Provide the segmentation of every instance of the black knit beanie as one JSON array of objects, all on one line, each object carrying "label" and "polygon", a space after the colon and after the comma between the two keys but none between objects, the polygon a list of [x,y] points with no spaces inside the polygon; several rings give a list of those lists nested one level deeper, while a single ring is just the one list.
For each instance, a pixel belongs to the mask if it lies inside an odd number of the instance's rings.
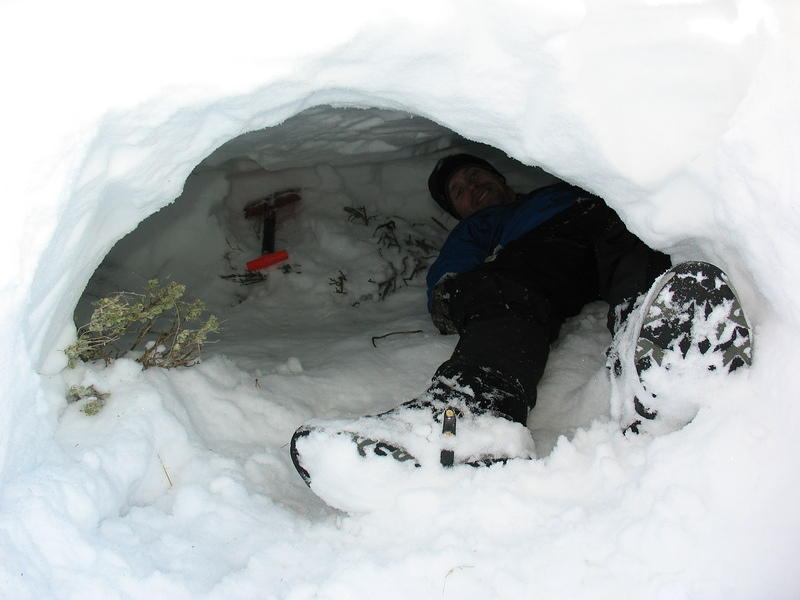
[{"label": "black knit beanie", "polygon": [[439,160],[428,179],[428,185],[431,195],[439,206],[457,219],[463,219],[456,211],[447,194],[447,185],[450,177],[459,169],[466,166],[476,166],[496,174],[505,182],[505,177],[500,173],[487,161],[479,157],[464,153],[447,156]]}]

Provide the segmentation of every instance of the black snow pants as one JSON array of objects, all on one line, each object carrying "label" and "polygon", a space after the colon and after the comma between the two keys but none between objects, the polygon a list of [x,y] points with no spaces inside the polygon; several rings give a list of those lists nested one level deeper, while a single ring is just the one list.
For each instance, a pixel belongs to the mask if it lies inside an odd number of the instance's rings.
[{"label": "black snow pants", "polygon": [[587,303],[600,299],[609,303],[608,328],[613,334],[630,312],[637,297],[648,290],[654,280],[671,266],[669,257],[650,248],[628,231],[615,212],[598,197],[588,197],[502,248],[493,259],[470,271],[442,280],[434,291],[433,309],[434,321],[441,326],[444,321],[459,333],[460,339],[450,359],[436,370],[433,387],[444,379],[457,379],[459,384],[471,387],[478,405],[498,411],[523,424],[536,401],[536,387],[543,373],[551,344],[557,337],[561,326],[566,319],[579,313]]}]

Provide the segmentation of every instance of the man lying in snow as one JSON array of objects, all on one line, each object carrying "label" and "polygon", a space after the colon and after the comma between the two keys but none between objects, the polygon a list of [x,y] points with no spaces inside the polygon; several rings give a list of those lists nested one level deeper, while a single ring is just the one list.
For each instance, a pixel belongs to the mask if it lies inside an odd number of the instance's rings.
[{"label": "man lying in snow", "polygon": [[344,436],[361,457],[384,456],[383,462],[406,462],[422,466],[435,455],[442,464],[488,462],[532,453],[526,420],[536,400],[536,388],[544,370],[550,347],[565,319],[578,314],[587,303],[602,299],[609,304],[607,325],[614,339],[608,354],[608,367],[613,379],[626,378],[631,384],[628,405],[616,412],[623,430],[637,432],[658,416],[652,405],[660,391],[648,387],[649,371],[669,371],[676,362],[692,357],[701,369],[731,371],[751,361],[750,329],[725,273],[709,263],[687,262],[672,268],[669,256],[652,249],[627,230],[615,212],[598,197],[564,182],[521,194],[513,193],[502,174],[482,158],[460,153],[439,160],[428,181],[431,196],[444,209],[459,220],[428,273],[428,302],[433,321],[443,333],[458,333],[460,337],[452,356],[438,368],[426,392],[386,413],[353,420],[318,422],[300,428],[293,439],[292,454],[299,472],[309,481],[316,469],[313,442]]},{"label": "man lying in snow", "polygon": [[455,227],[428,273],[429,307],[434,322],[443,333],[460,333],[460,339],[452,357],[437,369],[433,390],[437,392],[450,381],[472,389],[477,402],[524,424],[536,400],[536,386],[543,373],[550,347],[565,320],[579,313],[586,304],[601,298],[609,304],[607,325],[613,335],[631,311],[635,299],[648,290],[656,278],[672,266],[669,257],[646,246],[625,228],[618,216],[601,199],[567,183],[558,183],[518,196],[506,185],[505,178],[485,160],[461,153],[441,159],[429,179],[429,190],[439,205],[462,222]]}]

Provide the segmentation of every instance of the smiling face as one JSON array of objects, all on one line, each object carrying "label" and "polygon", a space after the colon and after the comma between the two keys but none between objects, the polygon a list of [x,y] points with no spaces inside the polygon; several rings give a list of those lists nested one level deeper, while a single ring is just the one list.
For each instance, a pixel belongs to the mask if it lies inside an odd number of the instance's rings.
[{"label": "smiling face", "polygon": [[474,165],[468,165],[457,170],[449,179],[447,185],[447,194],[453,206],[462,218],[468,217],[483,208],[490,206],[509,203],[515,201],[515,194],[505,183],[504,179],[495,173]]}]

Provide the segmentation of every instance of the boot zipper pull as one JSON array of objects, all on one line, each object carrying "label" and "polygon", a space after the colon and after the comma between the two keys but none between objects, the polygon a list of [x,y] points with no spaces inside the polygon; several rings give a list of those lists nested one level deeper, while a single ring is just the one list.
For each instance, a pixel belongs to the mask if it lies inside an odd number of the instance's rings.
[{"label": "boot zipper pull", "polygon": [[[456,435],[456,423],[457,419],[455,409],[451,407],[447,407],[444,412],[443,419],[443,426],[442,430],[443,436],[447,437]],[[454,463],[454,450],[442,449],[440,456],[440,461],[443,467],[451,467]]]}]

